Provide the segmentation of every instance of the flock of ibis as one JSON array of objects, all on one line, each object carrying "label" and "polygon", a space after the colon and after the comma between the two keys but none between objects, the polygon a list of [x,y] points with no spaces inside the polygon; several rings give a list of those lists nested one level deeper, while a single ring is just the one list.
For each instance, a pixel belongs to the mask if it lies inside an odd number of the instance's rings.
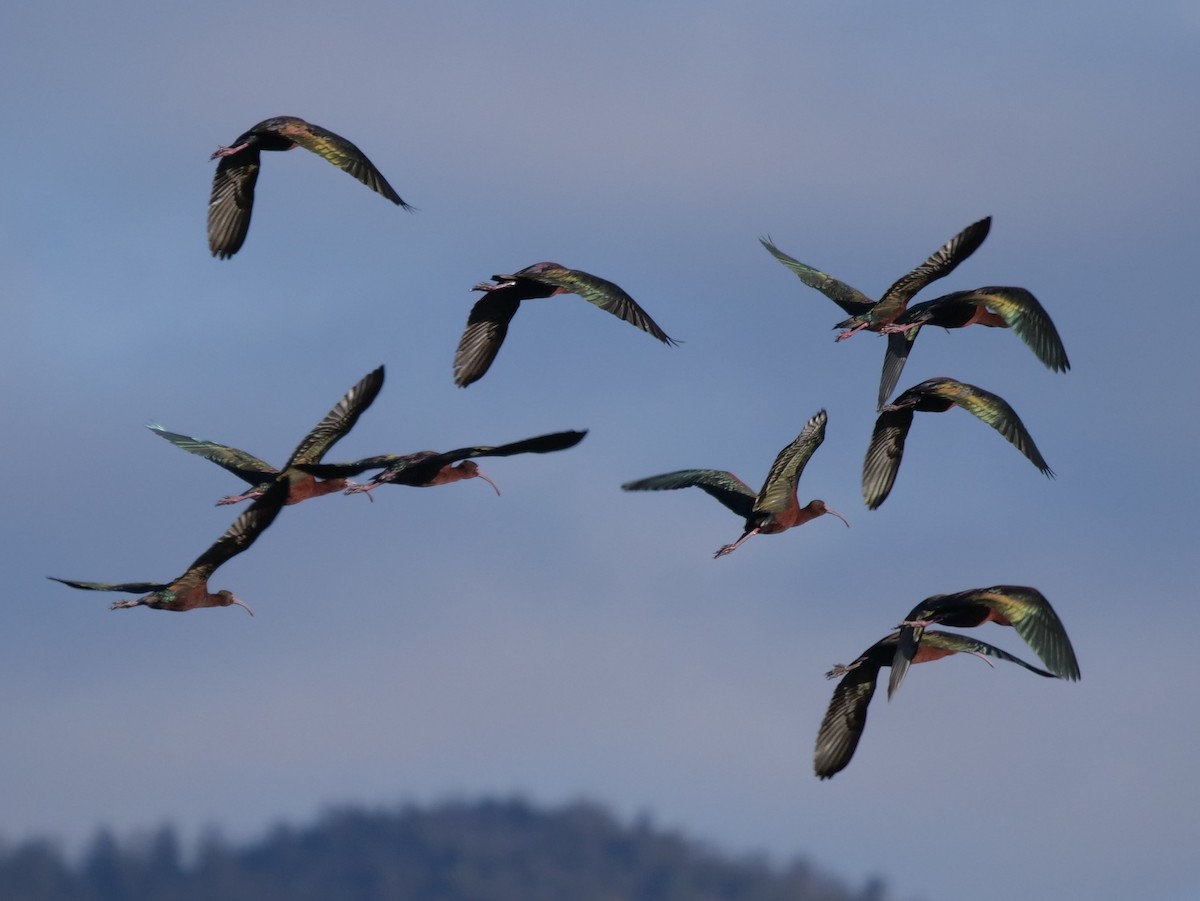
[{"label": "flock of ibis", "polygon": [[[874,301],[852,287],[784,253],[768,238],[759,239],[767,251],[809,286],[828,296],[849,316],[836,325],[838,342],[866,330],[888,336],[876,409],[878,416],[863,465],[862,492],[867,508],[876,510],[891,493],[914,412],[943,412],[957,405],[992,427],[1048,477],[1054,476],[1019,416],[1003,398],[987,390],[946,377],[927,379],[889,400],[922,326],[960,328],[975,324],[1012,330],[1050,370],[1062,372],[1070,365],[1054,324],[1034,295],[1021,287],[993,286],[956,292],[909,306],[918,291],[949,274],[983,244],[991,226],[990,217],[968,226]],[[285,506],[337,491],[368,494],[383,483],[423,487],[480,477],[499,490],[474,459],[566,450],[583,441],[585,431],[563,431],[503,444],[374,456],[347,463],[326,463],[323,458],[372,404],[384,384],[384,366],[378,367],[349,390],[278,468],[238,448],[173,432],[155,423],[147,427],[175,446],[216,463],[251,487],[216,503],[253,502],[178,578],[168,582],[99,583],[49,577],[73,588],[143,595],[111,604],[112,610],[143,606],[158,610],[185,611],[203,607],[249,606],[228,590],[210,591],[209,580],[220,565],[249,548]],[[841,677],[818,732],[813,769],[824,780],[848,765],[860,739],[881,667],[890,666],[888,698],[899,688],[909,666],[958,653],[1009,661],[1043,677],[1079,680],[1079,665],[1062,623],[1046,598],[1035,587],[1001,585],[930,597],[917,604],[894,629],[848,664],[835,666],[826,677]],[[275,117],[259,123],[211,156],[218,160],[208,213],[208,246],[214,258],[229,259],[243,247],[249,229],[261,152],[303,147],[325,158],[398,206],[411,209],[364,154],[347,139],[296,117]],[[474,286],[483,294],[470,311],[452,363],[454,383],[464,388],[483,377],[492,366],[521,301],[573,292],[670,346],[676,344],[629,294],[611,281],[552,262],[540,262]],[[850,523],[819,499],[800,505],[797,486],[805,465],[824,440],[828,413],[821,409],[776,457],[758,493],[727,470],[686,469],[629,481],[620,487],[631,492],[699,487],[745,520],[741,537],[715,551],[716,558],[732,553],[750,536],[777,534],[826,514]],[[1046,667],[1038,668],[996,647],[960,633],[928,629],[932,624],[967,629],[989,622],[1012,627]],[[375,470],[366,484],[350,478]]]}]

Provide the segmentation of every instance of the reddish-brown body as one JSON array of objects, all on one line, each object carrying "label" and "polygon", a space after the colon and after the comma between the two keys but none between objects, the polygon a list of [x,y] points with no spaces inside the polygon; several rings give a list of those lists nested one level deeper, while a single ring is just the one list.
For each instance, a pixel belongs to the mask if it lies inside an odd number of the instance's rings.
[{"label": "reddish-brown body", "polygon": [[352,484],[349,479],[342,478],[319,480],[313,476],[305,475],[301,477],[292,479],[289,486],[289,493],[284,505],[292,505],[309,499],[344,490],[348,485]]}]

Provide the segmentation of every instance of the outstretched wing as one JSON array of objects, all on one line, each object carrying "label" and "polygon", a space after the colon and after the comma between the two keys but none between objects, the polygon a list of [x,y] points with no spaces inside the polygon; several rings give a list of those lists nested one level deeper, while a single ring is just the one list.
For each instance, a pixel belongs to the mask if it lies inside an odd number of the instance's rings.
[{"label": "outstretched wing", "polygon": [[819,729],[814,752],[814,771],[818,778],[827,779],[844,769],[852,759],[865,727],[868,706],[874,693],[881,663],[875,649],[878,644],[852,664],[836,687]]},{"label": "outstretched wing", "polygon": [[864,462],[862,480],[863,499],[870,510],[877,509],[886,499],[892,489],[900,465],[907,436],[913,420],[914,411],[910,406],[881,412],[877,418]]},{"label": "outstretched wing", "polygon": [[281,476],[248,508],[240,514],[222,536],[190,565],[184,575],[174,584],[185,585],[203,582],[222,564],[250,547],[260,534],[271,524],[286,501],[289,491],[289,481]]},{"label": "outstretched wing", "polygon": [[358,147],[346,139],[324,128],[293,117],[281,117],[277,120],[268,120],[278,123],[272,130],[300,146],[317,154],[355,178],[365,185],[394,203],[406,209],[412,209],[410,205],[404,202],[382,174]]},{"label": "outstretched wing", "polygon": [[731,472],[706,469],[693,469],[667,473],[625,483],[621,486],[623,490],[631,491],[652,490],[671,490],[689,487],[699,487],[741,517],[748,518],[753,512],[756,493]]},{"label": "outstretched wing", "polygon": [[875,302],[856,289],[832,277],[789,256],[781,251],[773,244],[769,237],[758,239],[768,252],[772,254],[778,261],[793,272],[807,285],[819,291],[832,300],[844,311],[852,316],[863,314],[874,306]]},{"label": "outstretched wing", "polygon": [[808,460],[824,440],[827,417],[826,411],[822,409],[807,422],[796,439],[780,451],[770,469],[752,510],[758,513],[778,513],[788,508],[795,500],[798,481]]},{"label": "outstretched wing", "polygon": [[1023,341],[1048,368],[1060,372],[1069,370],[1070,366],[1065,349],[1054,324],[1036,297],[1025,288],[1004,286],[990,286],[951,295],[947,297],[988,307],[1000,316],[1014,333]]},{"label": "outstretched wing", "polygon": [[892,321],[903,311],[911,298],[926,285],[949,274],[981,245],[990,230],[991,218],[986,217],[969,226],[951,239],[923,263],[894,283],[870,312],[872,320],[878,323]]},{"label": "outstretched wing", "polygon": [[286,464],[285,469],[296,463],[318,463],[328,450],[349,431],[378,395],[384,380],[384,369],[382,365],[363,378],[343,396],[335,406],[305,438],[295,450]]},{"label": "outstretched wing", "polygon": [[276,468],[249,453],[224,445],[171,432],[155,422],[146,425],[153,432],[181,449],[209,460],[215,463],[249,484],[256,486],[274,477],[279,472]]},{"label": "outstretched wing", "polygon": [[52,577],[48,578],[78,589],[105,591],[116,591],[141,594],[162,590],[170,587],[170,583],[103,583],[85,582]]},{"label": "outstretched wing", "polygon": [[934,606],[949,611],[965,605],[982,604],[999,613],[1015,630],[1051,671],[1062,678],[1074,681],[1080,678],[1079,666],[1072,646],[1061,621],[1044,595],[1033,587],[1010,585],[999,585],[986,588],[974,589],[947,596]]},{"label": "outstretched wing", "polygon": [[999,396],[978,387],[947,378],[941,377],[928,380],[911,390],[946,399],[967,411],[996,430],[1034,464],[1044,474],[1052,478],[1054,474],[1041,455],[1028,431],[1012,407]]},{"label": "outstretched wing", "polygon": [[379,469],[391,467],[392,465],[409,457],[420,457],[422,454],[408,455],[387,454],[370,457],[347,463],[328,463],[296,464],[293,468],[322,479],[349,478],[371,469]]},{"label": "outstretched wing", "polygon": [[894,390],[906,363],[909,354],[921,327],[916,325],[903,333],[891,333],[887,335],[887,347],[882,371],[880,387],[877,402],[877,412],[886,403],[888,398]]},{"label": "outstretched wing", "polygon": [[523,293],[517,284],[512,284],[490,289],[473,305],[454,357],[454,383],[460,387],[466,387],[481,378],[491,366],[506,336],[509,325],[519,307]]},{"label": "outstretched wing", "polygon": [[584,431],[566,431],[538,436],[499,446],[477,446],[462,448],[437,454],[429,459],[440,459],[439,468],[447,462],[451,462],[478,457],[500,457],[528,453],[545,453],[564,450],[577,445],[588,433]]},{"label": "outstretched wing", "polygon": [[254,198],[254,190],[260,167],[260,151],[254,147],[249,147],[233,155],[222,157],[216,169],[210,199],[208,214],[208,241],[212,255],[221,259],[230,258],[241,248],[249,228]]},{"label": "outstretched wing", "polygon": [[515,276],[529,279],[558,288],[565,292],[577,294],[589,302],[648,333],[662,342],[672,345],[679,343],[667,335],[636,302],[633,298],[615,283],[579,270],[575,270],[549,263],[540,263],[517,272]]}]

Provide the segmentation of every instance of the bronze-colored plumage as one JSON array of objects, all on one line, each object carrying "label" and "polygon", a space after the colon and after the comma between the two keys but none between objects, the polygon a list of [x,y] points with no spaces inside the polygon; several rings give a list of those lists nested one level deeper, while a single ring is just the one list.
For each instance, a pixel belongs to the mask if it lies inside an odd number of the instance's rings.
[{"label": "bronze-colored plumage", "polygon": [[1073,681],[1080,679],[1079,666],[1072,646],[1061,621],[1043,594],[1030,586],[998,585],[927,598],[911,610],[902,622],[888,686],[889,698],[898,689],[911,662],[915,662],[927,626],[935,624],[968,628],[991,622],[1012,627],[1056,676]]},{"label": "bronze-colored plumage", "polygon": [[1061,372],[1069,371],[1070,365],[1065,349],[1054,324],[1036,297],[1025,288],[1006,286],[990,286],[967,291],[956,292],[914,305],[881,330],[888,338],[878,401],[880,408],[894,389],[918,334],[923,326],[936,326],[948,329],[978,325],[1011,329],[1050,370]]},{"label": "bronze-colored plumage", "polygon": [[508,456],[525,453],[545,453],[567,449],[579,443],[588,432],[584,430],[552,433],[499,446],[473,446],[446,452],[423,451],[405,455],[388,454],[371,457],[350,463],[336,464],[300,464],[297,469],[324,478],[341,478],[353,476],[371,469],[383,469],[366,484],[349,487],[347,493],[368,492],[383,484],[429,487],[477,477],[485,480],[500,494],[497,484],[476,465],[471,458]]},{"label": "bronze-colored plumage", "polygon": [[[900,633],[893,632],[870,647],[850,664],[836,666],[825,676],[830,679],[841,676],[819,729],[814,752],[814,772],[821,779],[828,779],[846,767],[852,758],[864,730],[869,702],[873,696],[881,667],[892,665]],[[997,647],[959,634],[936,631],[924,632],[923,638],[911,662],[924,663],[957,653],[970,653],[986,660],[988,656],[1015,663],[1039,675],[1052,678],[1052,674],[1031,665]]]},{"label": "bronze-colored plumage", "polygon": [[349,141],[325,129],[295,117],[283,116],[262,121],[238,137],[231,146],[219,148],[210,158],[220,158],[214,179],[208,212],[208,237],[211,254],[222,259],[230,258],[241,248],[249,227],[262,151],[286,151],[299,146],[316,153],[395,204],[411,210],[361,150]]},{"label": "bronze-colored plumage", "polygon": [[895,282],[877,302],[842,282],[783,253],[767,237],[759,240],[775,258],[792,271],[807,285],[821,291],[851,316],[834,327],[844,330],[835,339],[841,341],[862,330],[879,332],[903,313],[912,297],[930,283],[948,275],[980,246],[990,230],[991,218],[987,217],[969,226],[940,248],[923,263]]},{"label": "bronze-colored plumage", "polygon": [[[341,490],[352,484],[343,478],[320,481],[312,475],[297,468],[296,464],[319,463],[330,448],[350,430],[378,395],[384,380],[384,366],[379,366],[351,388],[299,444],[283,468],[290,489],[285,504],[294,504],[304,500]],[[280,470],[246,452],[227,446],[170,432],[158,424],[149,424],[148,429],[182,449],[212,461],[254,487],[243,494],[224,497],[217,501],[218,506],[260,497],[276,479]]]},{"label": "bronze-colored plumage", "polygon": [[492,364],[507,333],[508,327],[523,300],[545,298],[559,294],[572,293],[646,332],[666,344],[677,345],[624,290],[610,281],[551,262],[540,262],[510,275],[493,275],[494,284],[481,282],[472,289],[485,292],[472,308],[454,358],[454,382],[460,387],[465,387],[481,378]]},{"label": "bronze-colored plumage", "polygon": [[996,430],[1048,477],[1053,477],[1053,472],[1046,463],[1019,417],[1002,398],[983,389],[944,377],[937,377],[911,387],[889,404],[884,405],[877,419],[863,467],[863,497],[869,509],[875,509],[885,501],[892,488],[900,465],[904,446],[915,412],[943,412],[954,406],[959,406]]},{"label": "bronze-colored plumage", "polygon": [[185,611],[203,607],[222,607],[234,604],[242,606],[253,615],[249,606],[226,589],[213,593],[208,590],[208,581],[216,569],[234,556],[248,549],[262,532],[272,523],[284,503],[289,491],[285,479],[277,479],[251,506],[242,513],[215,543],[195,560],[181,576],[169,583],[94,583],[47,577],[77,589],[134,593],[149,592],[143,598],[113,602],[109,609],[121,609],[144,606],[159,610]]},{"label": "bronze-colored plumage", "polygon": [[721,547],[714,556],[719,557],[730,553],[753,534],[776,534],[828,513],[837,517],[849,526],[844,516],[828,507],[820,500],[813,500],[801,508],[797,498],[798,481],[808,460],[824,440],[827,414],[823,409],[809,420],[795,440],[779,452],[761,489],[757,494],[731,472],[705,469],[680,470],[626,483],[621,486],[626,491],[679,489],[689,487],[699,487],[745,520],[744,532],[736,542]]}]

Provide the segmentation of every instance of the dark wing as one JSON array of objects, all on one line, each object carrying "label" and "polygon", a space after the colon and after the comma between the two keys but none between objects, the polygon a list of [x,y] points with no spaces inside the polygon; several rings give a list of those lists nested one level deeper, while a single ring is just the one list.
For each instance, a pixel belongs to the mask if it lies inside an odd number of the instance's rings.
[{"label": "dark wing", "polygon": [[892,665],[892,671],[889,679],[888,694],[889,700],[898,689],[919,646],[923,645],[952,653],[970,653],[991,657],[1013,663],[1043,677],[1054,678],[1055,674],[1038,668],[999,648],[982,641],[961,634],[932,630],[921,634],[919,629],[910,653],[905,654],[905,638],[902,630],[900,641]]},{"label": "dark wing", "polygon": [[877,509],[886,499],[892,489],[901,461],[905,442],[912,423],[914,413],[912,407],[907,406],[900,409],[886,410],[878,415],[863,466],[862,488],[864,500],[869,509]]},{"label": "dark wing", "polygon": [[780,451],[770,469],[753,507],[753,512],[779,513],[788,508],[795,500],[797,483],[808,460],[824,440],[827,417],[826,411],[822,409],[807,422],[796,439]]},{"label": "dark wing", "polygon": [[433,479],[444,466],[467,459],[482,457],[501,457],[527,453],[546,453],[568,449],[579,443],[587,433],[586,431],[565,431],[535,437],[499,446],[476,446],[460,448],[445,452],[415,454],[401,464],[394,464],[388,467],[388,474],[398,481],[393,474],[404,473],[406,483],[423,484]]},{"label": "dark wing", "polygon": [[818,732],[814,756],[814,772],[821,779],[828,779],[846,767],[852,758],[865,727],[868,705],[874,693],[881,664],[871,649],[855,662],[837,685]]},{"label": "dark wing", "polygon": [[466,328],[461,338],[454,357],[454,382],[460,387],[465,387],[481,378],[488,370],[494,360],[507,333],[508,327],[520,304],[522,292],[516,284],[490,289],[474,305],[469,315]]},{"label": "dark wing", "polygon": [[273,478],[279,472],[276,468],[249,453],[213,442],[174,433],[155,423],[151,423],[146,426],[153,432],[181,449],[209,460],[217,464],[249,484],[256,486]]},{"label": "dark wing", "polygon": [[663,342],[674,346],[678,343],[664,332],[634,300],[631,296],[614,283],[588,273],[551,264],[538,264],[517,272],[517,276],[560,288],[565,292],[577,294],[589,302],[648,333]]},{"label": "dark wing", "polygon": [[213,182],[208,214],[208,240],[211,254],[221,259],[230,258],[241,248],[249,228],[254,197],[254,190],[260,167],[260,150],[255,147],[249,147],[233,155],[222,157],[217,167]]},{"label": "dark wing", "polygon": [[479,457],[500,457],[528,453],[545,453],[564,450],[577,445],[588,433],[584,431],[566,431],[547,434],[499,446],[474,446],[437,454],[428,459],[439,459],[438,469],[446,463]]},{"label": "dark wing", "polygon": [[906,363],[909,354],[921,327],[916,325],[904,333],[891,333],[887,335],[887,347],[882,371],[880,387],[877,402],[877,412],[886,403],[888,398],[894,390]]},{"label": "dark wing", "polygon": [[1055,371],[1067,371],[1070,367],[1065,349],[1054,324],[1040,303],[1032,293],[1025,289],[1017,287],[992,286],[952,295],[961,300],[988,307],[1001,317],[1010,328],[1035,354],[1045,365]]},{"label": "dark wing", "polygon": [[963,652],[983,655],[1016,664],[1034,673],[1047,678],[1055,678],[1055,674],[1038,668],[999,648],[982,641],[960,634],[934,630],[926,632],[922,640],[928,646],[953,652]]},{"label": "dark wing", "polygon": [[910,299],[925,286],[949,274],[981,245],[990,230],[991,218],[987,217],[969,226],[941,247],[922,264],[894,283],[871,311],[871,317],[876,323],[894,320],[905,308]]},{"label": "dark wing", "polygon": [[327,451],[353,427],[361,415],[372,403],[381,389],[384,379],[384,369],[382,365],[362,379],[343,396],[335,406],[307,436],[295,450],[285,466],[285,469],[296,463],[318,463]]},{"label": "dark wing", "polygon": [[832,300],[847,313],[853,316],[863,314],[876,304],[875,302],[859,291],[827,274],[798,261],[779,250],[768,237],[759,239],[763,246],[781,263],[793,272],[807,285],[819,291]]},{"label": "dark wing", "polygon": [[420,455],[405,455],[387,454],[365,458],[349,463],[332,463],[296,464],[293,468],[322,479],[343,478],[349,478],[371,469],[378,469],[389,468],[394,464],[411,456],[422,456]]},{"label": "dark wing", "polygon": [[53,577],[46,577],[78,589],[105,591],[118,591],[128,593],[144,594],[169,588],[172,583],[104,583],[84,582]]},{"label": "dark wing", "polygon": [[987,424],[997,431],[1023,454],[1042,472],[1049,477],[1053,477],[1053,471],[1049,468],[1021,420],[1009,404],[997,395],[975,386],[942,377],[928,380],[914,389],[949,400]]},{"label": "dark wing", "polygon": [[365,185],[394,203],[408,209],[413,209],[404,202],[379,171],[359,148],[344,138],[319,126],[294,118],[282,117],[274,130],[298,145],[317,154],[352,176]]},{"label": "dark wing", "polygon": [[1045,597],[1036,589],[1024,586],[1000,585],[987,588],[970,590],[949,596],[940,603],[945,609],[950,609],[956,604],[983,604],[1001,614],[1053,673],[1062,678],[1074,681],[1080,678],[1079,666],[1069,638],[1061,621]]},{"label": "dark wing", "polygon": [[247,549],[272,522],[286,501],[289,491],[289,481],[285,478],[277,478],[257,500],[239,516],[219,539],[193,562],[175,584],[182,585],[202,583],[222,564]]},{"label": "dark wing", "polygon": [[731,472],[706,469],[694,469],[671,472],[625,483],[620,487],[628,491],[653,490],[670,490],[691,487],[699,487],[741,517],[748,518],[753,512],[756,493]]}]

